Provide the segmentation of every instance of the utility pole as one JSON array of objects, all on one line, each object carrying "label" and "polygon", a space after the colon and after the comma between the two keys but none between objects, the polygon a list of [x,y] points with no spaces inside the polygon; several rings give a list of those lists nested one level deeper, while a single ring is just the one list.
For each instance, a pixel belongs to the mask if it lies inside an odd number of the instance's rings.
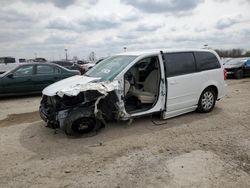
[{"label": "utility pole", "polygon": [[67,53],[68,49],[65,48],[64,50],[65,52],[65,58],[67,62],[68,59],[68,54]]}]

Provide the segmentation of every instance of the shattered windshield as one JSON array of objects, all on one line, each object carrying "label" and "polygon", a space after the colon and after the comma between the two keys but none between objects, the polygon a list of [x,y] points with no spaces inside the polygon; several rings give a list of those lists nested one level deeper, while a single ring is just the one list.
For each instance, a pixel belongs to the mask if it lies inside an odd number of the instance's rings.
[{"label": "shattered windshield", "polygon": [[104,80],[111,80],[115,78],[124,68],[134,60],[137,56],[128,56],[120,55],[122,56],[117,56],[111,57],[102,61],[91,69],[85,74],[86,76],[102,78],[100,79]]}]

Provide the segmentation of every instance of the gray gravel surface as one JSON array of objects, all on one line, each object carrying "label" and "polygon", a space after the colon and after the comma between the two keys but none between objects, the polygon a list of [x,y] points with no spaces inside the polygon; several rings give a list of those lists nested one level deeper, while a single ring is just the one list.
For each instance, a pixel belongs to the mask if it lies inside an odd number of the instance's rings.
[{"label": "gray gravel surface", "polygon": [[[250,79],[228,80],[228,95],[217,103],[215,110],[208,114],[191,113],[167,120],[165,125],[156,126],[152,123],[150,117],[135,120],[131,125],[120,123],[111,123],[97,135],[93,137],[75,139],[68,137],[60,131],[56,134],[51,130],[44,127],[44,123],[40,119],[37,112],[40,97],[21,98],[0,100],[1,117],[6,116],[0,123],[0,187],[133,187],[250,187]],[[162,122],[154,117],[154,121]]]}]

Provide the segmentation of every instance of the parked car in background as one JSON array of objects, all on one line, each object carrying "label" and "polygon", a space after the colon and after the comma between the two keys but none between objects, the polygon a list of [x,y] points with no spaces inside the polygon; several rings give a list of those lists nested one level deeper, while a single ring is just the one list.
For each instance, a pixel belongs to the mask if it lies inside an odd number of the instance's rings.
[{"label": "parked car in background", "polygon": [[223,65],[225,64],[233,58],[223,58],[225,57],[221,58],[221,63],[222,61]]},{"label": "parked car in background", "polygon": [[78,60],[75,62],[79,65],[82,65],[90,63],[89,62],[82,60]]},{"label": "parked car in background", "polygon": [[33,62],[38,62],[43,63],[41,62],[46,62],[48,61],[44,58],[38,57],[40,58],[37,58],[33,59]]},{"label": "parked car in background", "polygon": [[18,59],[17,59],[13,57],[0,57],[0,74],[1,74],[19,65],[19,63]]},{"label": "parked car in background", "polygon": [[76,63],[71,62],[67,61],[52,61],[51,63],[59,65],[71,70],[77,70],[82,74],[84,73],[84,69],[79,65]]},{"label": "parked car in background", "polygon": [[19,63],[26,63],[26,59],[22,58],[20,58],[19,61]]},{"label": "parked car in background", "polygon": [[59,66],[55,64],[45,63],[20,63],[19,65],[11,70],[0,75],[0,96],[18,95],[21,94],[40,93],[47,86],[62,79],[70,77],[76,75],[80,75],[80,72],[75,70],[69,70],[63,67]]},{"label": "parked car in background", "polygon": [[225,62],[224,66],[227,72],[227,74],[230,78],[230,76],[234,78],[239,79],[243,78],[245,76],[250,76],[250,58],[234,58],[230,60],[226,62]]},{"label": "parked car in background", "polygon": [[92,63],[89,63],[82,65],[82,67],[84,71],[84,73],[91,69],[92,68],[99,63],[104,60],[104,58],[100,58],[102,59],[99,59],[96,61]]}]

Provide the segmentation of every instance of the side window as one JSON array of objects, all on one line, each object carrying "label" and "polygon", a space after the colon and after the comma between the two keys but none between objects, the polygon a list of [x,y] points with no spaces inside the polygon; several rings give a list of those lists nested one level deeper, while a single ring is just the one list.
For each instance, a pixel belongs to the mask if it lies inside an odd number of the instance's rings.
[{"label": "side window", "polygon": [[52,66],[44,65],[37,65],[37,73],[38,75],[45,74],[53,74],[54,72],[54,70]]},{"label": "side window", "polygon": [[23,66],[19,68],[13,73],[15,77],[16,76],[26,76],[34,74],[33,73],[33,65],[26,65],[28,66]]},{"label": "side window", "polygon": [[193,53],[189,52],[184,52],[180,53],[168,53],[164,54],[166,61],[167,76],[169,77],[174,76],[180,75],[187,74],[191,73],[196,72],[196,65]]},{"label": "side window", "polygon": [[207,70],[219,68],[221,67],[219,62],[217,58],[213,53],[207,52],[195,52],[195,57],[200,71],[201,70]]}]

